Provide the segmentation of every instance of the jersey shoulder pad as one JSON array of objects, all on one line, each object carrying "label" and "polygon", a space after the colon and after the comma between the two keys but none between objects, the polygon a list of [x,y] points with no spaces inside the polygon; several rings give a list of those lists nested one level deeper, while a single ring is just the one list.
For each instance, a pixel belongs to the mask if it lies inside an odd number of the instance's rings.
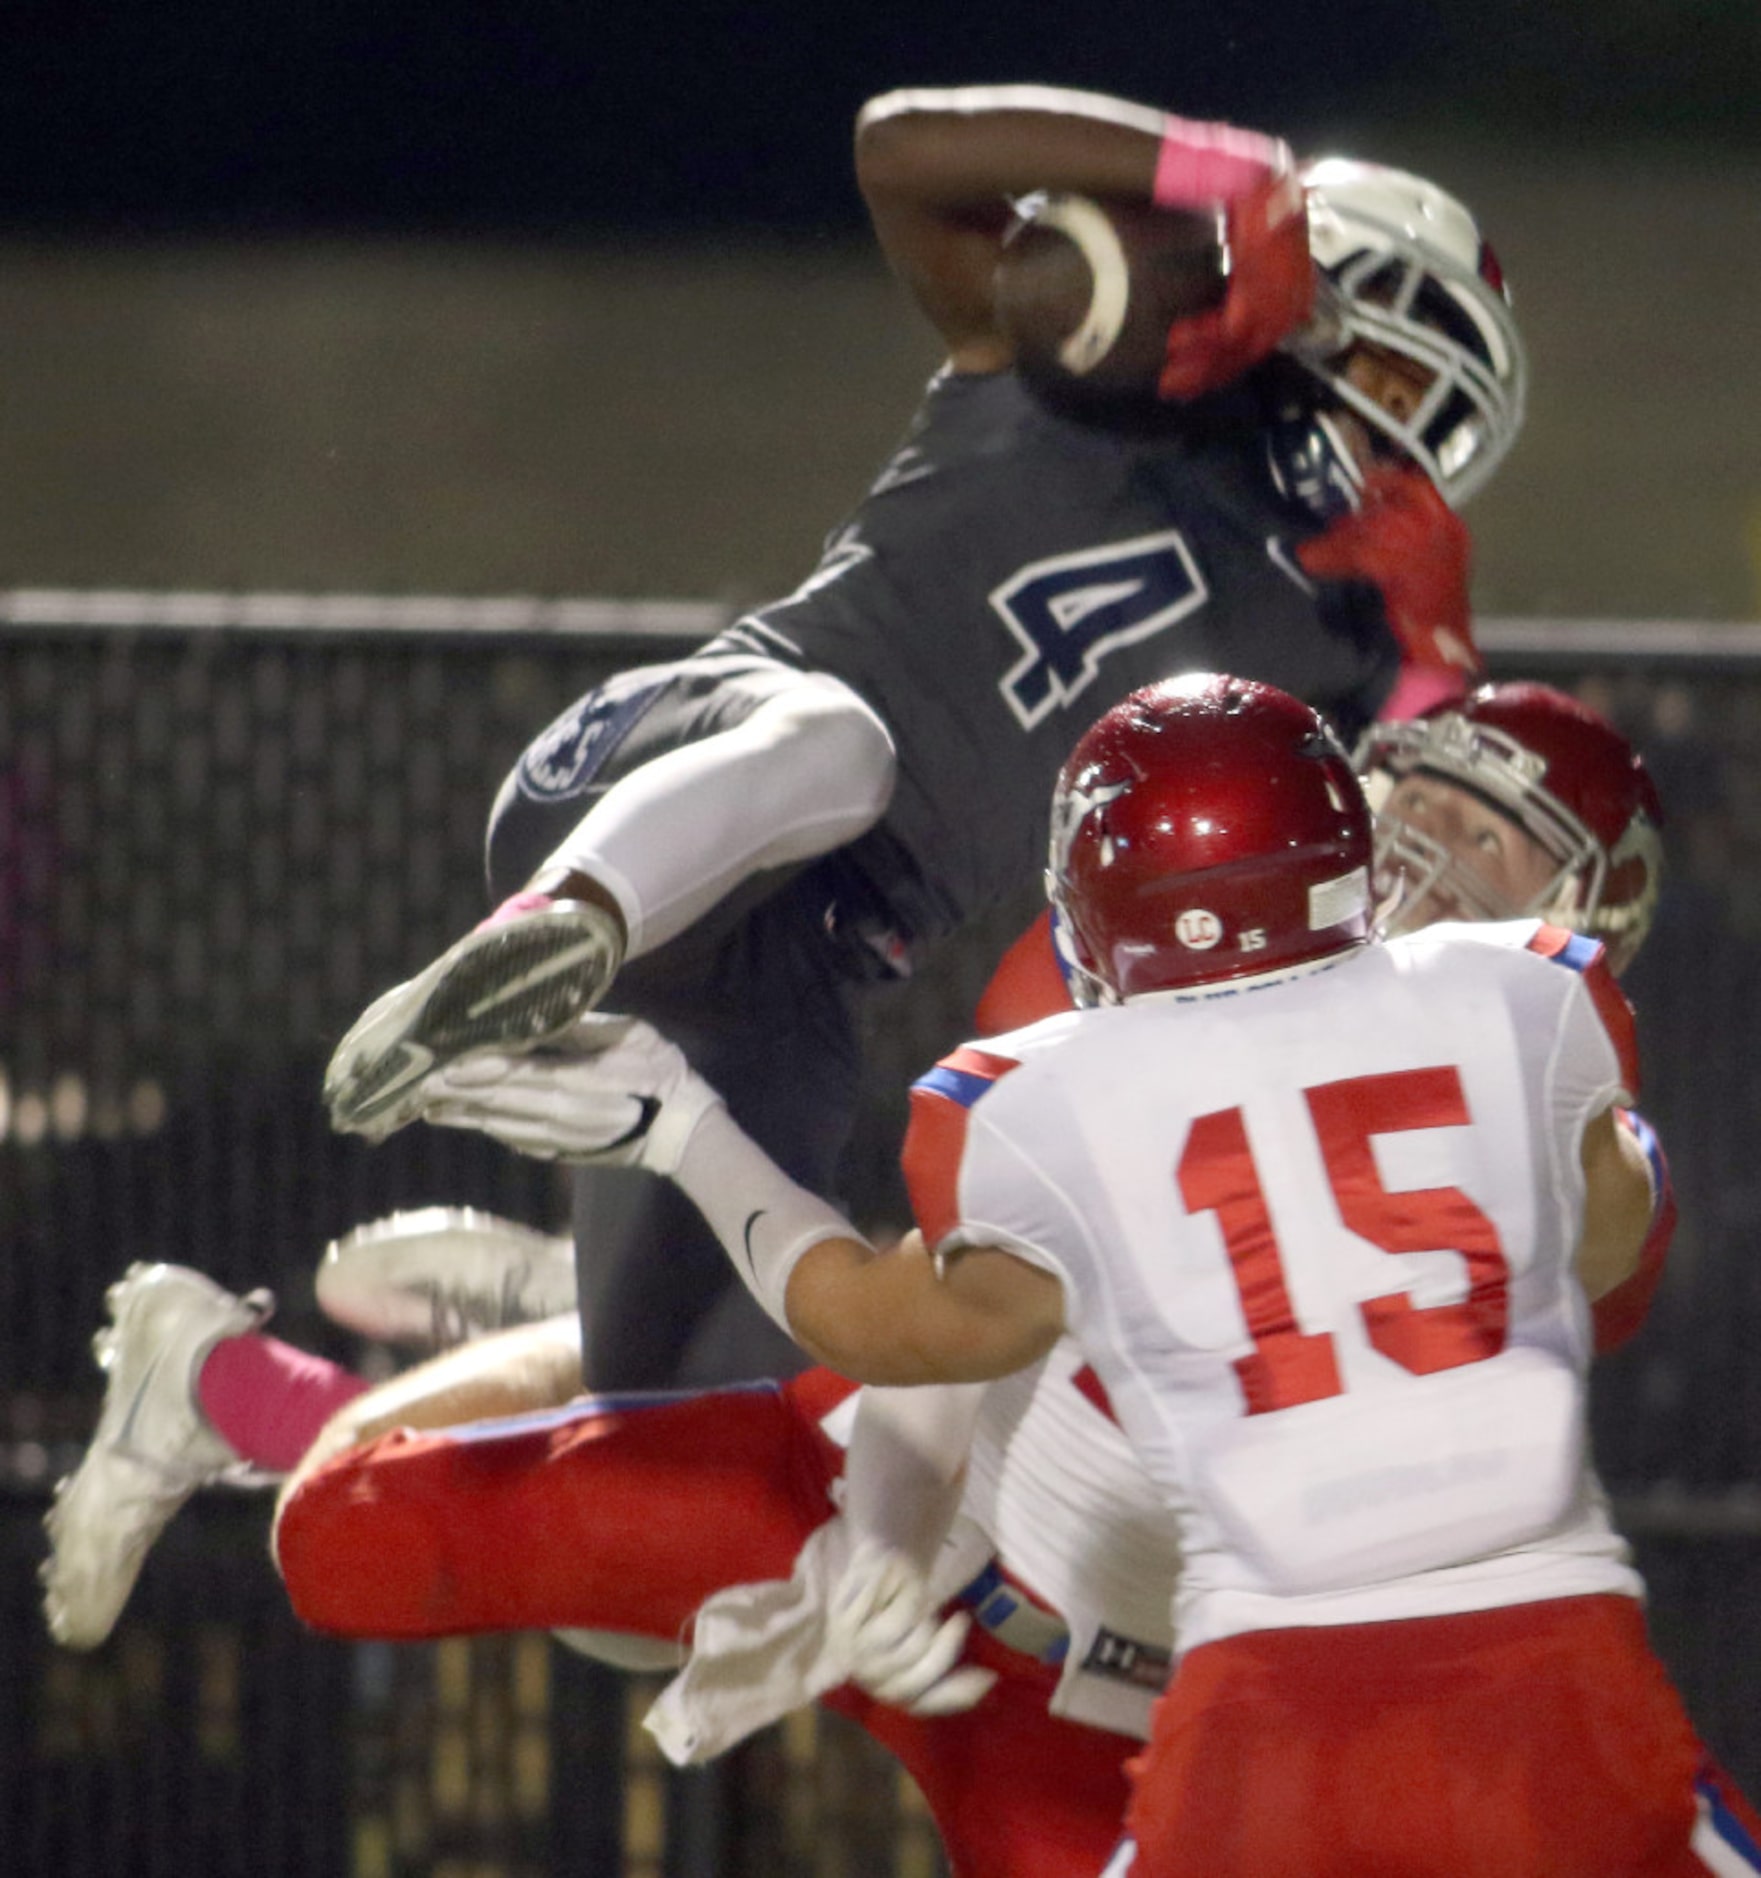
[{"label": "jersey shoulder pad", "polygon": [[[919,1094],[951,1102],[963,1109],[970,1109],[1008,1072],[1020,1066],[1020,1058],[1003,1050],[967,1044],[951,1052],[912,1084],[911,1093],[914,1104]],[[1005,1042],[1009,1039],[994,1039],[986,1042]]]},{"label": "jersey shoulder pad", "polygon": [[1617,1058],[1622,1085],[1630,1103],[1640,1095],[1640,1070],[1634,1013],[1609,966],[1606,951],[1600,942],[1584,935],[1538,922],[1526,949],[1579,975]]},{"label": "jersey shoulder pad", "polygon": [[939,1246],[959,1223],[958,1187],[970,1112],[1003,1077],[1019,1066],[1019,1057],[967,1044],[950,1053],[912,1085],[901,1167],[916,1223],[931,1250]]},{"label": "jersey shoulder pad", "polygon": [[1403,953],[1427,970],[1448,972],[1450,955],[1470,946],[1540,959],[1578,976],[1617,1059],[1621,1082],[1629,1102],[1639,1096],[1639,1065],[1636,1030],[1632,1009],[1609,967],[1605,948],[1596,939],[1531,918],[1504,922],[1439,922],[1386,943],[1390,952]]}]

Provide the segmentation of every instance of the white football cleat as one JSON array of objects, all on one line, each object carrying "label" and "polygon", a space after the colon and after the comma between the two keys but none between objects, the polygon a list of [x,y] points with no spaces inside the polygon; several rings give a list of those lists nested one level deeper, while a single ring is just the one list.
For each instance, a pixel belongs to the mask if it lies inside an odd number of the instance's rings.
[{"label": "white football cleat", "polygon": [[416,1117],[418,1087],[427,1072],[468,1052],[487,1049],[519,1054],[560,1035],[603,996],[622,961],[622,934],[612,914],[597,905],[565,900],[540,902],[498,914],[461,939],[423,972],[377,999],[347,1032],[331,1057],[322,1088],[334,1128],[381,1140]]},{"label": "white football cleat", "polygon": [[315,1275],[316,1300],[330,1319],[375,1341],[430,1350],[444,1349],[493,1331],[575,1311],[577,1298],[573,1243],[474,1208],[435,1206],[394,1214],[356,1228],[328,1245]]},{"label": "white football cleat", "polygon": [[78,1467],[61,1481],[44,1522],[51,1550],[40,1570],[48,1628],[58,1644],[85,1651],[104,1643],[119,1618],[152,1545],[188,1496],[209,1483],[258,1484],[267,1478],[251,1469],[207,1422],[196,1401],[199,1366],[218,1341],[254,1330],[270,1316],[274,1299],[264,1290],[239,1299],[197,1272],[177,1265],[135,1263],[106,1293],[111,1322],[92,1339],[95,1358],[107,1375],[103,1405],[91,1444]]}]

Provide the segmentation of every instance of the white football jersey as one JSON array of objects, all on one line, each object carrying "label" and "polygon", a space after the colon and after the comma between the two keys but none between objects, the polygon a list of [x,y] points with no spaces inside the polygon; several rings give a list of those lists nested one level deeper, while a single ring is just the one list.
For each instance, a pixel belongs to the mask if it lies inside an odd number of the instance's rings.
[{"label": "white football jersey", "polygon": [[1585,1454],[1583,1380],[1590,1352],[1589,1309],[1572,1267],[1582,1213],[1581,1136],[1591,1116],[1636,1092],[1630,1014],[1593,943],[1526,922],[1437,928],[1250,987],[1152,995],[1115,1008],[1070,1014],[956,1054],[921,1084],[954,1098],[965,1126],[939,1203],[913,1187],[931,1245],[1001,1244],[1062,1280],[1068,1322],[1180,1534],[1181,1568],[1173,1620],[1182,1648],[1251,1628],[1388,1620],[1593,1592],[1640,1593]]}]

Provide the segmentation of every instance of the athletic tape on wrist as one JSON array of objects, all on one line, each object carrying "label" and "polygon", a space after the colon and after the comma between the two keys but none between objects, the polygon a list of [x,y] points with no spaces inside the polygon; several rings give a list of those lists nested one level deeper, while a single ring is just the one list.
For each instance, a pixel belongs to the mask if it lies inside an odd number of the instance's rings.
[{"label": "athletic tape on wrist", "polygon": [[1193,121],[1167,116],[1152,189],[1152,200],[1162,207],[1191,209],[1231,202],[1253,191],[1272,176],[1292,167],[1292,153],[1281,140],[1227,125]]},{"label": "athletic tape on wrist", "polygon": [[832,1238],[862,1240],[840,1211],[788,1178],[739,1127],[723,1107],[706,1110],[692,1130],[674,1177],[681,1190],[696,1204],[726,1250],[742,1282],[767,1314],[787,1333],[790,1329],[784,1302],[789,1277],[802,1256],[816,1243]]}]

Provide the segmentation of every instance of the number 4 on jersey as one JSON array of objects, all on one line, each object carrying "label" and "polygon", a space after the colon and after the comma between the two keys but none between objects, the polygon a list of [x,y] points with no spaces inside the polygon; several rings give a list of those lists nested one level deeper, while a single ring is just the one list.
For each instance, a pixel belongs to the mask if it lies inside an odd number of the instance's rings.
[{"label": "number 4 on jersey", "polygon": [[[1371,1345],[1412,1373],[1421,1375],[1490,1358],[1504,1347],[1508,1313],[1508,1268],[1496,1230],[1483,1211],[1454,1186],[1391,1193],[1381,1184],[1370,1143],[1376,1134],[1465,1125],[1471,1121],[1456,1068],[1438,1067],[1342,1080],[1303,1090],[1341,1221],[1354,1233],[1390,1255],[1444,1249],[1459,1252],[1467,1267],[1468,1293],[1460,1303],[1417,1307],[1403,1290],[1358,1305]],[[1267,1413],[1336,1395],[1344,1391],[1332,1336],[1301,1331],[1290,1300],[1280,1250],[1239,1107],[1196,1118],[1177,1166],[1178,1189],[1189,1213],[1216,1212],[1254,1351],[1236,1362],[1248,1414]]]},{"label": "number 4 on jersey", "polygon": [[1031,730],[1056,709],[1067,706],[1090,685],[1107,653],[1166,630],[1204,604],[1209,591],[1180,532],[1170,531],[1029,563],[991,593],[990,601],[1024,651],[999,683],[1004,697],[1023,729]]}]

